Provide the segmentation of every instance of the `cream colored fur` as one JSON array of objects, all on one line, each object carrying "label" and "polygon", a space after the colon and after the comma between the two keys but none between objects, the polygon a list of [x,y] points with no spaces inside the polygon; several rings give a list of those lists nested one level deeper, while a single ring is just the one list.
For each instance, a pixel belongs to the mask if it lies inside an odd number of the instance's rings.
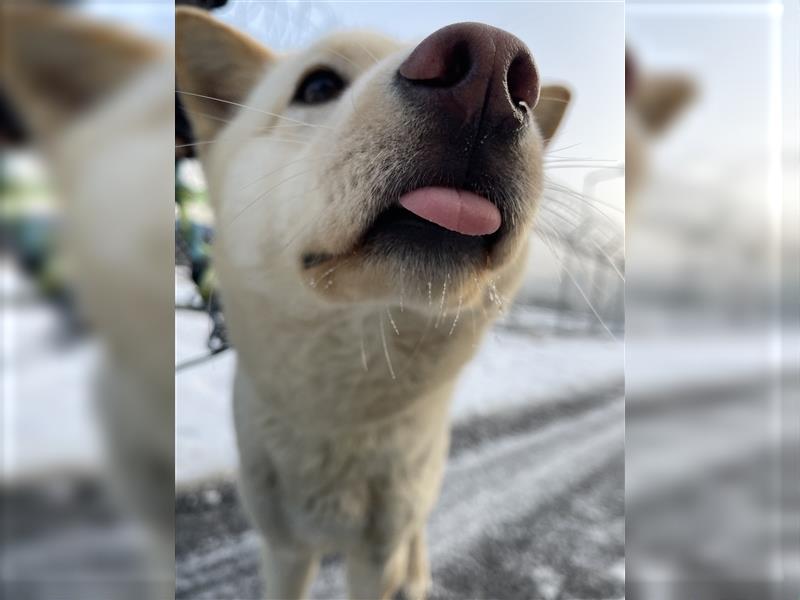
[{"label": "cream colored fur", "polygon": [[[351,599],[389,599],[401,586],[412,599],[424,598],[430,581],[424,525],[438,494],[448,448],[448,410],[456,378],[500,308],[513,294],[521,277],[535,204],[541,192],[543,139],[552,137],[570,97],[562,87],[544,88],[537,112],[538,127],[530,127],[523,145],[527,166],[518,176],[530,209],[483,267],[467,273],[421,272],[400,260],[367,256],[357,250],[358,238],[368,224],[376,198],[370,192],[397,173],[414,169],[419,128],[389,89],[390,78],[412,48],[370,32],[348,32],[327,37],[309,49],[281,56],[263,51],[256,86],[246,94],[224,97],[237,110],[209,117],[207,97],[183,95],[193,125],[207,137],[198,144],[217,221],[215,257],[229,329],[238,355],[233,405],[241,460],[241,491],[248,512],[264,536],[264,595],[268,598],[301,598],[306,594],[321,554],[337,550],[345,554]],[[178,10],[177,27],[178,87],[208,96],[196,86],[211,73],[238,69],[238,53],[252,58],[254,41],[235,33],[216,52],[204,51],[206,62],[190,60],[198,39],[208,39],[228,30],[200,11]],[[309,68],[327,64],[353,82],[337,101],[305,108],[289,103],[298,82]],[[310,252],[332,257],[316,267],[304,268],[301,258]]]},{"label": "cream colored fur", "polygon": [[[173,336],[174,316],[173,135],[172,56],[158,44],[126,30],[94,22],[64,10],[34,7],[4,8],[5,36],[0,52],[4,68],[0,81],[30,128],[48,170],[65,225],[60,253],[71,266],[69,283],[77,293],[80,308],[104,345],[103,359],[97,373],[96,404],[108,452],[109,474],[120,499],[140,520],[154,542],[147,561],[158,581],[151,597],[161,599],[172,594],[174,499],[174,353]],[[68,77],[65,85],[53,73]]]},{"label": "cream colored fur", "polygon": [[626,149],[625,153],[626,171],[626,209],[632,208],[639,193],[646,182],[649,169],[649,159],[650,149],[656,139],[665,133],[696,96],[696,85],[686,76],[677,74],[659,73],[643,73],[638,79],[626,103]]}]

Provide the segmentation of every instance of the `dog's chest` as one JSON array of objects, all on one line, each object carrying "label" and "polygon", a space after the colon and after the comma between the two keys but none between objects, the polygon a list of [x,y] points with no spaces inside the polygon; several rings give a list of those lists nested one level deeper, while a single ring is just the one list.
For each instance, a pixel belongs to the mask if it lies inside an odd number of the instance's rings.
[{"label": "dog's chest", "polygon": [[250,494],[269,508],[275,528],[310,545],[340,550],[354,544],[388,545],[421,523],[433,503],[441,477],[447,445],[447,412],[456,374],[469,355],[473,340],[461,338],[473,329],[448,330],[427,319],[416,322],[408,310],[390,317],[375,315],[360,323],[332,320],[302,335],[285,323],[238,319],[235,328],[240,363],[235,400],[238,435],[245,479],[251,482],[260,480],[247,471],[258,472],[268,465],[272,473]]},{"label": "dog's chest", "polygon": [[422,520],[432,504],[442,472],[447,444],[446,421],[447,395],[444,390],[433,396],[419,399],[427,403],[425,410],[409,410],[385,419],[349,427],[316,419],[314,414],[290,419],[277,415],[269,403],[242,393],[241,386],[236,395],[237,423],[244,464],[272,465],[271,487],[259,491],[263,498],[269,496],[295,537],[318,546],[340,549],[356,544],[389,545]]}]

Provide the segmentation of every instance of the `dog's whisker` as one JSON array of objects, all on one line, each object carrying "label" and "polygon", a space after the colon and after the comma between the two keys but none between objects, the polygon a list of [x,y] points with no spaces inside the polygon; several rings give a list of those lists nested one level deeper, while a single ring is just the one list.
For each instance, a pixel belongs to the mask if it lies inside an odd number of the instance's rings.
[{"label": "dog's whisker", "polygon": [[360,350],[362,365],[364,372],[368,372],[369,369],[367,355],[365,344],[364,333],[364,325],[362,320],[361,325]]},{"label": "dog's whisker", "polygon": [[553,155],[554,153],[561,152],[577,147],[581,145],[581,143],[575,143],[565,146],[551,149],[545,152],[544,156],[547,157]]},{"label": "dog's whisker", "polygon": [[[544,184],[545,191],[559,192],[569,197],[578,201],[594,210],[617,228],[622,224],[616,221],[598,207],[599,205],[619,213],[624,213],[624,209],[608,204],[597,199],[588,197],[569,188],[560,184],[556,183],[551,180],[545,179]],[[556,200],[551,196],[546,195],[543,199],[551,201]]]},{"label": "dog's whisker", "polygon": [[335,50],[328,48],[330,49],[326,49],[327,53],[342,59],[357,69],[361,70],[361,65],[360,65],[352,59],[341,53]]},{"label": "dog's whisker", "polygon": [[[332,49],[328,49],[327,52],[344,60],[353,66],[357,69],[361,69],[360,65],[353,60],[341,53]],[[354,94],[348,93],[354,113],[356,112]]]},{"label": "dog's whisker", "polygon": [[386,311],[387,315],[389,319],[391,325],[394,331],[397,336],[401,336],[392,314],[389,308],[387,306]]},{"label": "dog's whisker", "polygon": [[368,57],[372,59],[374,64],[376,64],[379,62],[378,58],[361,43],[356,40],[354,40],[354,42]]},{"label": "dog's whisker", "polygon": [[625,282],[625,275],[619,268],[616,261],[608,254],[604,248],[599,245],[596,241],[592,240],[591,243],[600,253],[606,260],[609,265],[623,283]]},{"label": "dog's whisker", "polygon": [[305,122],[268,111],[263,110],[236,102],[215,97],[181,90],[176,90],[176,93],[192,96],[236,106],[242,108],[291,122],[311,127],[317,127],[327,129],[332,129],[331,127],[317,124],[313,124]]},{"label": "dog's whisker", "polygon": [[261,132],[267,131],[271,131],[277,129],[298,129],[302,131],[311,128],[318,128],[319,126],[315,124],[301,123],[295,124],[285,124],[271,125],[259,127],[256,131]]},{"label": "dog's whisker", "polygon": [[332,267],[328,269],[318,277],[314,279],[310,282],[311,287],[316,287],[321,280],[326,278],[348,262],[350,261],[350,257],[339,262]]},{"label": "dog's whisker", "polygon": [[566,100],[562,98],[559,98],[547,96],[540,96],[539,100],[546,100],[555,102],[559,102],[565,104],[570,104],[571,100]]},{"label": "dog's whisker", "polygon": [[446,296],[447,286],[448,281],[449,277],[449,271],[445,277],[443,284],[440,305],[440,309],[436,321],[434,325],[434,329],[437,329],[440,323],[444,313],[444,308]]},{"label": "dog's whisker", "polygon": [[265,174],[260,176],[249,183],[242,187],[239,191],[243,191],[254,184],[270,176],[279,172],[288,166],[302,162],[315,162],[327,159],[333,156],[336,156],[335,153],[327,153],[329,154],[320,155],[314,158],[302,157],[284,164],[280,167]]},{"label": "dog's whisker", "polygon": [[[564,203],[554,198],[546,197],[547,202],[541,207],[540,216],[540,221],[543,221],[542,217],[552,216],[560,221],[568,228],[573,231],[577,231],[586,223],[587,215],[580,211],[573,205]],[[596,215],[609,223],[611,226],[610,232],[622,234],[623,228],[621,223],[616,223],[608,216],[590,206],[585,207],[593,212],[592,218]],[[561,233],[560,228],[558,228],[559,238],[566,238]]]},{"label": "dog's whisker", "polygon": [[613,164],[603,165],[599,165],[588,163],[573,163],[571,164],[561,164],[549,165],[546,167],[548,170],[565,169],[583,169],[587,168],[598,169],[615,169],[618,167]]},{"label": "dog's whisker", "polygon": [[569,269],[567,269],[563,261],[554,248],[549,238],[540,231],[538,231],[538,235],[549,249],[552,255],[561,267],[563,273],[567,276],[597,320],[614,341],[619,341],[617,337],[611,330],[602,318],[587,295],[579,284],[574,276]]},{"label": "dog's whisker", "polygon": [[[219,142],[219,138],[214,140],[199,141],[183,144],[176,145],[175,148],[181,148],[205,145],[213,144]],[[274,138],[270,138],[269,137],[270,141],[281,143],[289,143],[308,144],[307,140],[294,139]]]},{"label": "dog's whisker", "polygon": [[389,372],[391,376],[392,380],[396,380],[396,376],[393,367],[386,339],[384,324],[383,319],[383,315],[384,314],[380,313],[380,330],[381,338],[384,354]]},{"label": "dog's whisker", "polygon": [[311,137],[302,135],[289,133],[288,137],[284,132],[281,137],[273,137],[270,132],[261,135],[255,135],[251,137],[254,139],[263,140],[267,142],[272,141],[276,141],[280,142],[287,141],[293,141],[299,143],[308,144]]},{"label": "dog's whisker", "polygon": [[[300,237],[304,233],[310,230],[316,224],[313,220],[297,228],[286,243],[276,252],[270,255],[271,261],[278,265],[277,261]],[[265,264],[259,263],[258,268],[262,276],[271,273],[270,263]],[[286,197],[289,199],[300,197],[313,192],[321,186],[321,184],[314,188],[297,195]],[[331,207],[326,207],[318,217],[324,217],[327,212],[332,211]],[[219,231],[221,234],[228,230],[226,227],[220,227]],[[217,240],[221,242],[225,239],[220,235]]]},{"label": "dog's whisker", "polygon": [[[588,241],[599,253],[623,283],[625,281],[625,277],[619,265],[623,261],[616,260],[606,251],[605,247],[601,246],[597,241],[590,238]],[[565,235],[558,231],[552,223],[548,223],[546,220],[540,219],[540,225],[547,228],[551,235],[557,240],[563,242],[568,240],[569,236]],[[564,215],[550,211],[543,211],[561,218],[566,221],[571,227],[578,227],[579,225],[567,220]],[[613,238],[611,242],[617,242]]]},{"label": "dog's whisker", "polygon": [[221,117],[200,111],[188,109],[185,105],[183,109],[186,113],[199,116],[219,122],[226,123],[231,123],[232,120]]},{"label": "dog's whisker", "polygon": [[[277,261],[300,237],[302,235],[315,227],[320,219],[325,219],[330,213],[334,212],[334,206],[330,205],[319,211],[317,215],[295,231],[284,245],[276,252],[271,254],[270,259],[278,267]],[[260,271],[261,275],[267,274],[271,272],[269,264],[260,263],[256,268]],[[337,269],[351,262],[356,256],[353,254],[341,260],[336,267]],[[291,199],[295,197],[300,197],[313,192],[320,188],[322,183],[314,188],[296,196],[290,196],[286,199]],[[322,275],[316,278],[315,287],[319,282],[329,272]],[[313,282],[309,281],[309,284]]]},{"label": "dog's whisker", "polygon": [[211,144],[216,142],[216,140],[212,140],[208,141],[205,141],[188,143],[184,144],[175,145],[175,149],[181,148],[199,146],[204,145]]},{"label": "dog's whisker", "polygon": [[404,301],[405,279],[405,264],[402,264],[400,271],[400,277],[399,275],[401,289],[400,287],[399,305],[400,311],[402,314],[404,311]]},{"label": "dog's whisker", "polygon": [[601,159],[589,157],[559,156],[560,155],[547,155],[543,160],[545,164],[577,162],[588,163],[609,163],[618,164],[620,160],[614,159]]},{"label": "dog's whisker", "polygon": [[416,343],[406,362],[403,373],[413,366],[414,360],[419,353],[425,340],[430,332],[433,319],[433,315],[429,313],[426,319],[426,323],[422,333]]},{"label": "dog's whisker", "polygon": [[494,280],[489,281],[488,289],[490,301],[493,303],[498,310],[499,313],[502,313],[504,306],[504,299],[497,289],[496,284]]},{"label": "dog's whisker", "polygon": [[291,175],[283,180],[263,193],[258,195],[255,199],[246,205],[242,210],[235,214],[233,218],[223,226],[226,228],[230,227],[234,223],[250,208],[265,198],[266,196],[274,191],[282,185],[290,181],[306,174],[310,172],[311,169]]},{"label": "dog's whisker", "polygon": [[476,312],[473,308],[470,311],[472,326],[472,333],[473,337],[472,348],[476,348],[478,344],[477,330],[476,317]]},{"label": "dog's whisker", "polygon": [[[261,126],[256,129],[254,133],[259,133],[266,132],[278,129],[298,129],[302,131],[310,129],[324,128],[323,126],[305,122],[292,122],[294,123]],[[189,109],[184,105],[183,110],[189,114],[199,116],[219,122],[229,124],[234,122],[234,119],[228,119],[215,115],[197,110]]]},{"label": "dog's whisker", "polygon": [[448,334],[448,337],[452,336],[460,317],[463,299],[463,295],[459,295],[459,298],[456,313],[450,330]]}]

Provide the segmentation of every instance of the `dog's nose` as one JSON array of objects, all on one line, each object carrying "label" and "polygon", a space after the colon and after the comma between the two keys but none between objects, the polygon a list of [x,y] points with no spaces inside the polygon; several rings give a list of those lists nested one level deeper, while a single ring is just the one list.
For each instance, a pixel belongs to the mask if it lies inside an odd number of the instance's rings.
[{"label": "dog's nose", "polygon": [[529,50],[521,40],[506,31],[480,23],[459,23],[442,28],[423,40],[400,66],[397,73],[409,83],[415,95],[425,97],[464,123],[469,123],[478,117],[490,126],[510,122],[518,125],[537,102],[539,94],[539,77],[534,61]]}]

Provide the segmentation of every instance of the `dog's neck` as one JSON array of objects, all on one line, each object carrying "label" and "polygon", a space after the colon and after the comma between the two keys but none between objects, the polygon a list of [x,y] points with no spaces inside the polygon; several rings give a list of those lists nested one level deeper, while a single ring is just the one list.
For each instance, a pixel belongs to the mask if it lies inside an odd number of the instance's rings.
[{"label": "dog's neck", "polygon": [[379,421],[412,409],[415,404],[429,402],[432,395],[446,399],[460,369],[472,356],[482,335],[495,313],[483,305],[446,313],[439,310],[435,296],[430,311],[383,304],[331,306],[320,309],[318,304],[304,305],[301,299],[295,302],[266,293],[262,294],[240,288],[225,301],[233,339],[239,355],[240,374],[248,378],[254,391],[275,415],[295,420],[312,413],[329,425]]}]

